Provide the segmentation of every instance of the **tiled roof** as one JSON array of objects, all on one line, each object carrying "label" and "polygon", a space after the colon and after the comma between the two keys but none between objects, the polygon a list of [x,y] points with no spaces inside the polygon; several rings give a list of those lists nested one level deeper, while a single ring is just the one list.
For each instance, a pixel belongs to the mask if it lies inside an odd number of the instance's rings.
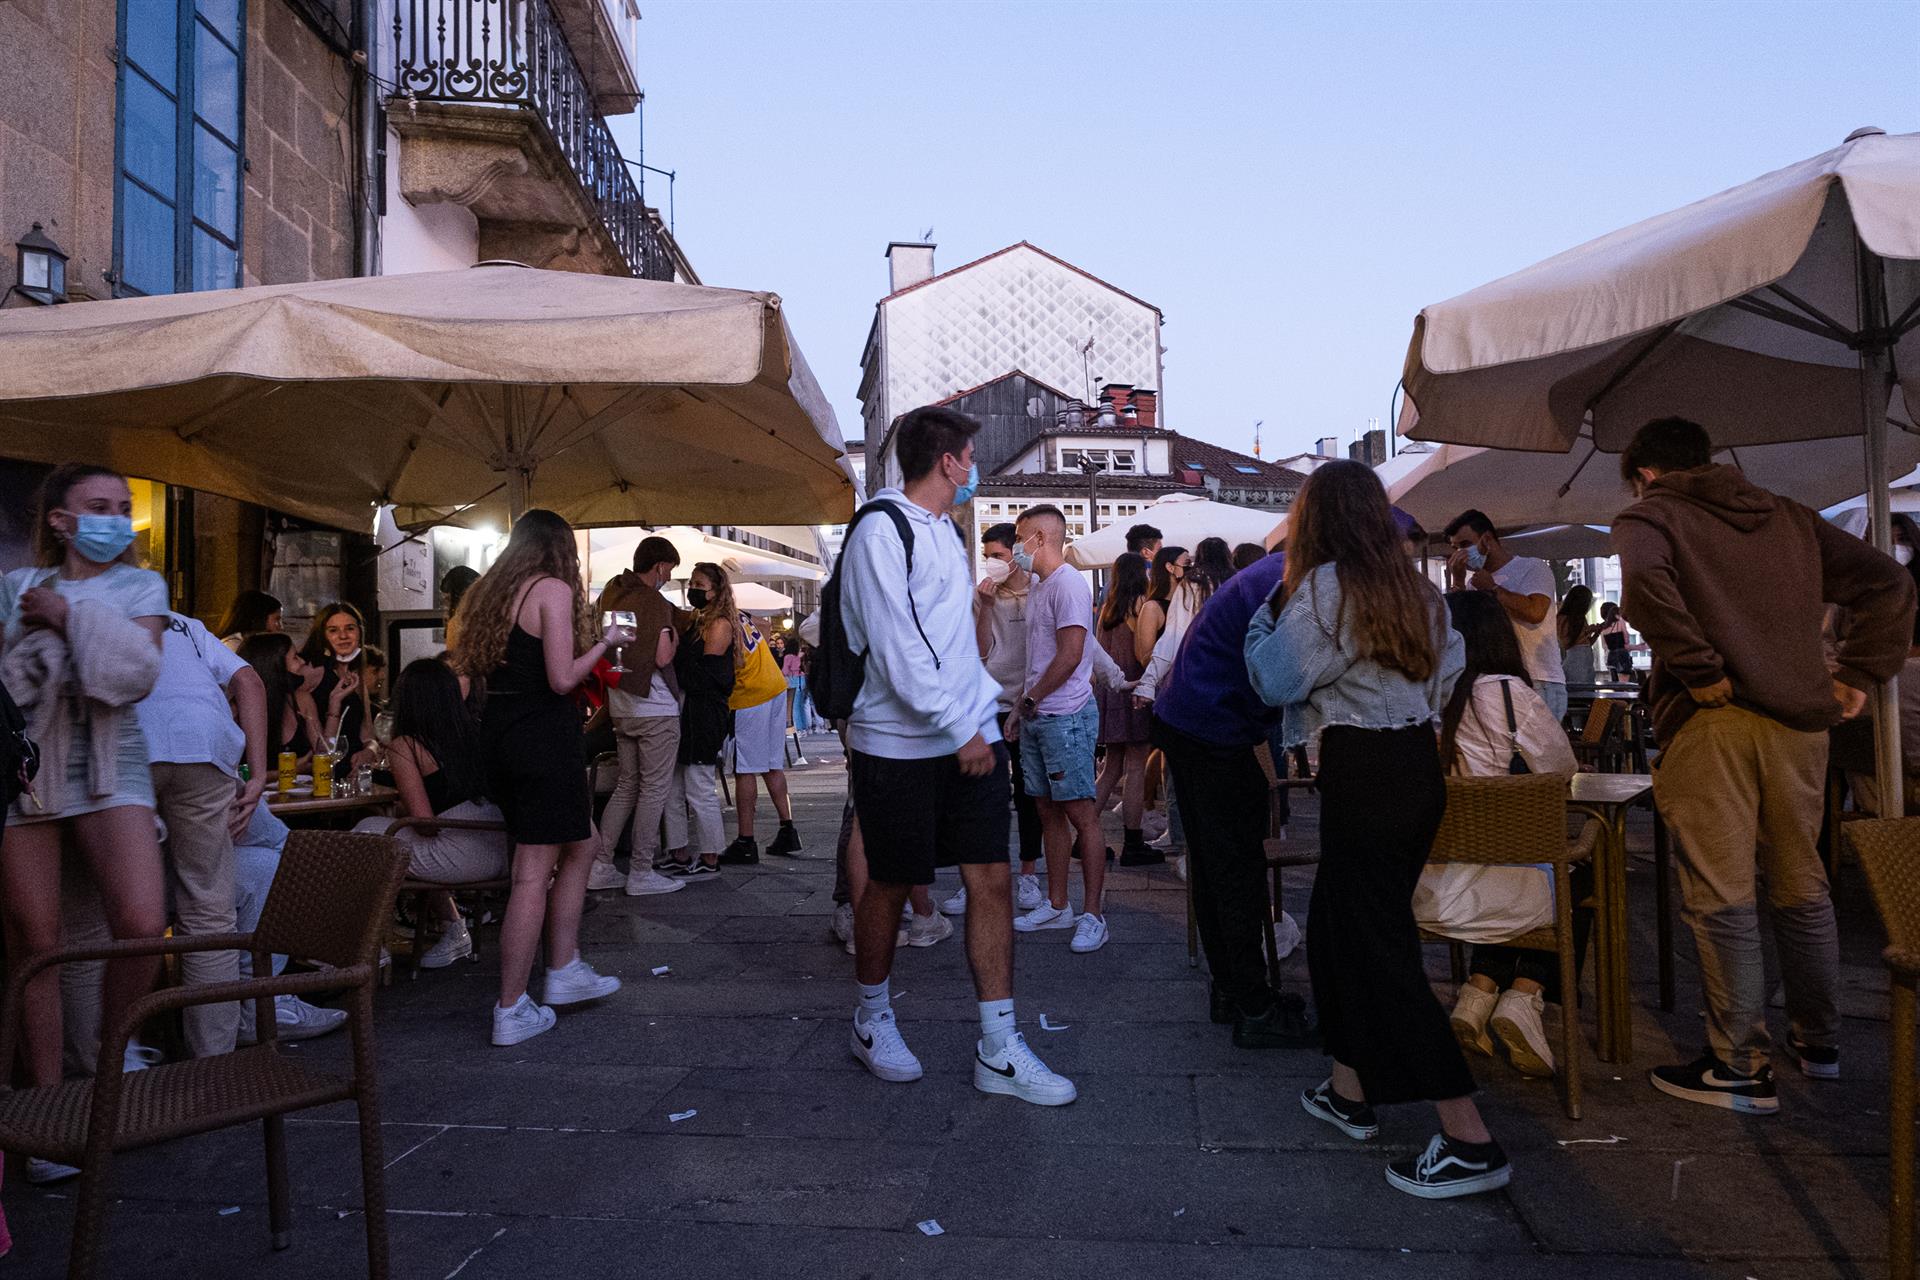
[{"label": "tiled roof", "polygon": [[[1038,489],[1073,494],[1086,492],[1087,478],[1079,472],[1038,472],[998,474],[982,477],[978,491],[984,494]],[[1177,476],[1163,476],[1101,473],[1096,486],[1102,495],[1116,492],[1179,493],[1205,494],[1205,487],[1184,485]]]},{"label": "tiled roof", "polygon": [[[1204,474],[1215,478],[1223,484],[1297,490],[1305,484],[1305,477],[1299,473],[1276,463],[1246,455],[1205,441],[1174,433],[1169,443],[1171,468],[1177,472],[1197,463]],[[1239,468],[1251,468],[1250,473]]]},{"label": "tiled roof", "polygon": [[880,305],[914,291],[961,273],[990,260],[1024,247],[1134,302],[1147,307],[1163,317],[1159,308],[1095,275],[1026,241],[1022,240],[969,262],[940,273],[890,294],[880,300]]}]

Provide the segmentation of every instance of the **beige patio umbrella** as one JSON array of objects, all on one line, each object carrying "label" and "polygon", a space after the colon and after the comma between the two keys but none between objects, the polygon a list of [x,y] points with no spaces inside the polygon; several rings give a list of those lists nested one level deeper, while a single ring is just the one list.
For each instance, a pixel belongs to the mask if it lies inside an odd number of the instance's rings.
[{"label": "beige patio umbrella", "polygon": [[1072,542],[1065,549],[1066,558],[1076,569],[1091,570],[1110,569],[1115,559],[1126,551],[1126,529],[1143,522],[1161,530],[1166,544],[1191,548],[1207,537],[1221,537],[1232,547],[1242,542],[1262,543],[1280,517],[1278,513],[1215,502],[1193,494],[1168,494],[1146,505],[1132,519],[1115,521]]},{"label": "beige patio umbrella", "polygon": [[777,295],[485,263],[467,270],[326,281],[8,311],[0,317],[0,455],[38,462],[92,461],[158,481],[204,489],[341,527],[368,528],[376,505],[392,503],[403,525],[480,505],[496,518],[545,505],[577,525],[826,522],[848,517],[855,495],[832,411],[791,338]]},{"label": "beige patio umbrella", "polygon": [[[1865,436],[1865,477],[1877,546],[1887,544],[1888,425],[1913,431],[1912,411],[1920,406],[1920,135],[1860,129],[1831,151],[1590,242],[1419,313],[1402,377],[1418,413],[1417,438],[1450,443],[1575,454],[1582,466],[1596,449],[1616,452],[1649,419],[1674,414],[1700,421],[1721,447]],[[1882,794],[1899,794],[1896,693],[1890,685],[1875,699]]]}]

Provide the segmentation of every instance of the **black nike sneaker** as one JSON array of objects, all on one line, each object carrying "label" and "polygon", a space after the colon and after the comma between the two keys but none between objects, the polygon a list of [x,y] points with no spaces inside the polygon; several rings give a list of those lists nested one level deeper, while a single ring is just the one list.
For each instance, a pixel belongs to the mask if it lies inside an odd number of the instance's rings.
[{"label": "black nike sneaker", "polygon": [[1654,1068],[1649,1074],[1650,1082],[1657,1090],[1677,1098],[1747,1114],[1769,1115],[1778,1112],[1779,1104],[1771,1069],[1763,1066],[1754,1076],[1746,1076],[1733,1071],[1710,1052],[1691,1063]]}]

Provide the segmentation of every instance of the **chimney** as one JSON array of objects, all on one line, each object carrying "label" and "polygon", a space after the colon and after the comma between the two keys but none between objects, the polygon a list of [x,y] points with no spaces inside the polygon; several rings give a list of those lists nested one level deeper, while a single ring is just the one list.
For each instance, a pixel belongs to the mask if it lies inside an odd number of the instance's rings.
[{"label": "chimney", "polygon": [[1064,429],[1075,430],[1082,428],[1085,424],[1087,406],[1081,401],[1077,399],[1070,399],[1062,411],[1061,425]]},{"label": "chimney", "polygon": [[1102,403],[1110,403],[1117,416],[1124,415],[1134,396],[1134,387],[1130,384],[1116,384],[1108,383],[1102,389],[1099,397]]},{"label": "chimney", "polygon": [[889,264],[889,293],[895,293],[931,278],[935,274],[934,263],[935,244],[919,242],[890,242],[885,255]]},{"label": "chimney", "polygon": [[1323,437],[1316,440],[1315,452],[1318,456],[1333,458],[1339,456],[1339,443],[1337,437]]},{"label": "chimney", "polygon": [[1145,429],[1155,429],[1157,421],[1157,391],[1143,389],[1134,391],[1132,399],[1133,405],[1137,412],[1138,425]]}]

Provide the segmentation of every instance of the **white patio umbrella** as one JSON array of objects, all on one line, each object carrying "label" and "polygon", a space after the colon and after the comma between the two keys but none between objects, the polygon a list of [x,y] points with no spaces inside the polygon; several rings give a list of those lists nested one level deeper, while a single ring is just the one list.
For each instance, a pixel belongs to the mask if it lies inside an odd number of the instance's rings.
[{"label": "white patio umbrella", "polygon": [[41,462],[91,461],[163,482],[195,487],[350,529],[369,526],[375,505],[393,504],[403,525],[481,503],[491,524],[539,504],[580,525],[695,523],[813,523],[847,518],[855,492],[832,411],[792,340],[777,295],[488,263],[470,269],[124,299],[0,312],[0,455]]},{"label": "white patio umbrella", "polygon": [[1280,517],[1278,513],[1219,503],[1191,494],[1169,494],[1147,505],[1134,518],[1117,521],[1072,542],[1066,549],[1067,562],[1083,570],[1109,569],[1115,559],[1126,551],[1126,529],[1142,522],[1160,529],[1166,544],[1191,548],[1206,537],[1222,537],[1231,547],[1245,541],[1263,545]]},{"label": "white patio umbrella", "polygon": [[[729,584],[736,605],[740,610],[750,613],[781,613],[792,609],[794,601],[792,597],[756,582],[746,581],[735,581]],[[685,605],[685,582],[674,582],[663,592],[677,603]]]},{"label": "white patio umbrella", "polygon": [[[1699,421],[1722,447],[1865,436],[1865,481],[1877,546],[1887,547],[1888,426],[1914,430],[1910,413],[1920,406],[1920,135],[1860,129],[1831,151],[1590,242],[1419,313],[1402,377],[1418,413],[1418,439],[1510,449],[1573,452],[1582,466],[1596,450],[1617,451],[1649,419],[1675,414]],[[1886,794],[1897,794],[1899,753],[1895,691],[1890,684],[1876,698],[1879,780]]]}]

